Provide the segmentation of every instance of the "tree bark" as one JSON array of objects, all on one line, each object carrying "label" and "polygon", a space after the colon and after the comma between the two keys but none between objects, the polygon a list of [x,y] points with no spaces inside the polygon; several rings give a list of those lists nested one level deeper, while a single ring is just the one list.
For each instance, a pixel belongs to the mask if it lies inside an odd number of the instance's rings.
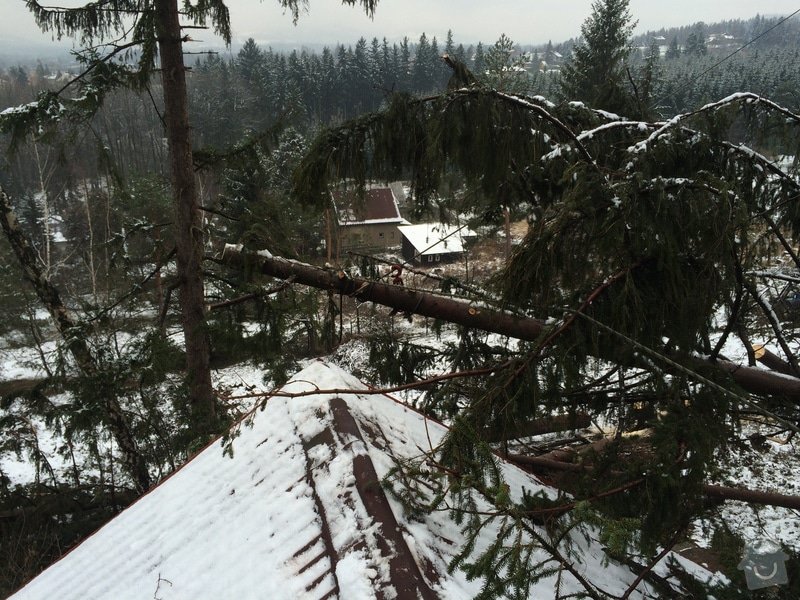
[{"label": "tree bark", "polygon": [[[232,267],[256,271],[260,273],[285,280],[291,278],[297,283],[356,297],[361,302],[370,301],[405,312],[443,320],[465,326],[528,341],[536,341],[547,329],[546,323],[539,319],[523,317],[473,304],[399,286],[350,277],[340,270],[324,269],[296,261],[270,255],[243,252],[239,246],[227,245],[224,252],[223,261]],[[728,373],[737,384],[749,393],[775,396],[800,403],[800,378],[792,377],[723,360],[708,361],[697,357],[696,362],[698,366],[711,364]]]},{"label": "tree bark", "polygon": [[190,409],[195,430],[199,435],[216,433],[218,423],[215,406],[215,398],[210,375],[210,346],[205,318],[205,302],[202,272],[203,246],[201,213],[194,172],[187,97],[186,78],[177,0],[156,0],[159,54],[161,61],[166,130],[170,160],[175,218],[176,260],[180,290],[179,294],[186,355],[186,367]]},{"label": "tree bark", "polygon": [[495,427],[487,427],[481,433],[481,439],[494,443],[519,438],[585,428],[591,426],[591,420],[589,415],[585,413],[578,413],[574,415],[559,415],[515,422],[502,429]]},{"label": "tree bark", "polygon": [[772,352],[762,345],[754,345],[752,349],[756,360],[760,362],[765,366],[770,369],[786,375],[794,377],[795,375],[791,365]]},{"label": "tree bark", "polygon": [[[96,361],[86,341],[84,329],[74,321],[62,301],[58,290],[44,273],[35,251],[26,235],[20,227],[7,194],[0,186],[0,209],[2,226],[23,271],[24,278],[32,285],[37,296],[50,313],[68,349],[80,371],[87,376],[97,376],[99,372]],[[148,471],[129,426],[128,420],[119,403],[116,390],[104,386],[96,392],[105,400],[105,420],[122,454],[125,467],[140,492],[144,492],[150,487],[151,481]]]},{"label": "tree bark", "polygon": [[[796,510],[800,510],[800,496],[793,496],[770,492],[708,484],[702,484],[701,488],[706,497],[719,500],[734,500],[754,504],[778,506]],[[569,462],[564,462],[559,458],[567,458],[565,454],[560,457],[553,458],[554,454],[550,453],[541,457],[514,454],[502,455],[506,460],[526,467],[533,471],[556,471],[580,473],[585,473],[592,470],[592,466]]]}]

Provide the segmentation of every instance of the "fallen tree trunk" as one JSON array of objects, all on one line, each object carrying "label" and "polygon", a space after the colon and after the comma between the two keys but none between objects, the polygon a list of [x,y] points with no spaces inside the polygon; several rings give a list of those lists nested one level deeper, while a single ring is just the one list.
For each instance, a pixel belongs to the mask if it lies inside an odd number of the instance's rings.
[{"label": "fallen tree trunk", "polygon": [[704,484],[702,488],[707,497],[724,500],[734,500],[749,503],[783,507],[800,510],[800,497],[796,496],[790,496],[771,492],[767,492],[742,488],[735,488],[708,484]]},{"label": "fallen tree trunk", "polygon": [[268,255],[243,252],[239,247],[227,245],[222,259],[226,265],[284,279],[294,278],[297,283],[354,297],[363,302],[371,301],[401,311],[443,320],[516,338],[532,341],[538,339],[545,329],[544,323],[539,320],[522,317],[445,297],[400,286],[349,276],[342,270],[321,268],[301,262]]},{"label": "fallen tree trunk", "polygon": [[758,344],[753,344],[753,350],[755,359],[771,370],[790,376],[795,376],[791,365],[769,350],[764,345]]},{"label": "fallen tree trunk", "polygon": [[[800,510],[800,496],[792,496],[770,492],[708,484],[702,484],[701,489],[708,498],[720,500],[734,500],[748,503],[783,507],[792,509]],[[546,457],[541,457],[513,454],[503,454],[502,457],[511,462],[528,468],[532,471],[553,471],[583,473],[592,470],[591,466],[558,460],[551,457],[552,453]]]},{"label": "fallen tree trunk", "polygon": [[[363,302],[371,301],[401,311],[443,320],[464,326],[528,341],[537,341],[547,329],[546,323],[539,319],[524,317],[474,304],[404,287],[349,276],[342,270],[321,268],[297,261],[273,256],[267,253],[244,252],[239,246],[227,245],[221,262],[232,267],[256,272],[285,280],[291,278],[297,283],[354,297]],[[800,378],[742,365],[723,360],[708,361],[698,357],[697,365],[712,364],[730,375],[734,381],[746,391],[754,394],[778,396],[800,403]]]},{"label": "fallen tree trunk", "polygon": [[545,434],[585,428],[590,426],[591,422],[590,416],[585,413],[578,413],[574,415],[559,415],[509,424],[503,428],[487,428],[482,431],[481,438],[489,442],[499,442],[507,440],[541,435]]}]

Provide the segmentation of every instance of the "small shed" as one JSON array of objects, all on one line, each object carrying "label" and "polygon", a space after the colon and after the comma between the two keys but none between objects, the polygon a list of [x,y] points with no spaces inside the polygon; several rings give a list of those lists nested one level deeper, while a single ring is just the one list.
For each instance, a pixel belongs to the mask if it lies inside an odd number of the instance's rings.
[{"label": "small shed", "polygon": [[439,223],[424,223],[415,225],[403,225],[398,228],[402,237],[402,257],[407,261],[425,265],[458,260],[462,257],[465,251],[465,243],[476,235],[464,226],[447,225]]},{"label": "small shed", "polygon": [[338,190],[331,193],[336,217],[336,245],[337,253],[350,250],[377,251],[400,246],[400,237],[397,226],[408,222],[401,216],[395,191],[389,186],[376,186],[366,189],[362,197],[356,190]]}]

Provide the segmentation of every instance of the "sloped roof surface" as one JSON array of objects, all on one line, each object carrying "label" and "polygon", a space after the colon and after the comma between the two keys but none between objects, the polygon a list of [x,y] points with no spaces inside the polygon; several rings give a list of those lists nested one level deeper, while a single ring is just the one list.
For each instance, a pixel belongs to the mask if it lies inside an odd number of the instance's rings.
[{"label": "sloped roof surface", "polygon": [[346,225],[363,224],[375,222],[393,222],[402,220],[396,199],[390,187],[375,187],[366,190],[363,199],[354,191],[333,191],[332,195],[336,209],[339,225]]},{"label": "sloped roof surface", "polygon": [[464,252],[464,238],[474,234],[470,229],[438,223],[422,223],[424,224],[398,226],[398,230],[412,245],[417,253],[422,256]]},{"label": "sloped roof surface", "polygon": [[[291,392],[310,391],[311,395],[293,398],[274,397],[236,428],[232,456],[224,455],[220,443],[215,443],[17,593],[14,599],[193,599],[278,599],[471,598],[480,591],[481,581],[467,581],[462,572],[447,573],[447,565],[464,542],[463,534],[443,510],[418,521],[407,520],[398,501],[386,496],[376,480],[385,476],[397,461],[419,456],[442,438],[446,429],[384,395],[367,393],[363,384],[336,366],[317,361],[302,371],[284,389]],[[576,542],[585,551],[578,569],[585,578],[604,581],[607,590],[619,595],[635,577],[630,571],[613,563],[604,566],[601,546],[575,534]],[[522,487],[552,495],[553,491],[517,468],[500,463],[513,497],[518,500]],[[532,598],[553,598],[557,584],[563,593],[579,587],[566,572],[558,584],[555,575],[536,584]],[[490,526],[483,529],[476,548],[485,547],[495,530]],[[364,394],[327,393],[323,390],[365,390]]]}]

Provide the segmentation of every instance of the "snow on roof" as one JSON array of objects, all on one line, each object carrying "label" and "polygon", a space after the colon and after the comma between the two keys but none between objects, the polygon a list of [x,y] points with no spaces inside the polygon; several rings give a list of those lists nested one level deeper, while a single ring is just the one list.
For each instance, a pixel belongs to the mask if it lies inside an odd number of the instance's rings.
[{"label": "snow on roof", "polygon": [[[317,360],[294,377],[283,390],[313,392],[309,396],[290,398],[274,397],[239,425],[232,442],[233,455],[225,455],[219,442],[213,444],[19,591],[13,599],[108,599],[159,598],[163,600],[218,598],[339,598],[347,600],[374,598],[472,598],[481,590],[481,580],[468,581],[463,572],[448,573],[447,566],[466,539],[444,510],[418,520],[407,519],[400,504],[377,484],[397,462],[419,456],[442,439],[446,428],[385,395],[367,393],[365,385],[338,367]],[[620,595],[635,577],[628,569],[608,560],[599,544],[575,532],[575,541],[582,551],[579,573]],[[522,470],[499,461],[514,500],[520,499],[523,488],[552,496],[556,493]],[[580,589],[570,574],[563,572],[538,581],[531,597],[554,598],[557,585],[563,594]],[[491,524],[482,531],[476,549],[485,548],[497,531]],[[324,390],[366,390],[361,395]],[[643,599],[638,591],[630,598]]]},{"label": "snow on roof", "polygon": [[388,187],[374,187],[365,190],[364,197],[360,198],[354,190],[338,190],[331,193],[336,211],[338,223],[343,226],[354,225],[401,222],[402,218],[400,214],[398,204],[392,189]]},{"label": "snow on roof", "polygon": [[418,255],[423,256],[451,253],[460,253],[464,251],[464,239],[475,236],[474,232],[465,227],[435,223],[422,223],[424,224],[398,226],[398,231],[409,241]]}]

